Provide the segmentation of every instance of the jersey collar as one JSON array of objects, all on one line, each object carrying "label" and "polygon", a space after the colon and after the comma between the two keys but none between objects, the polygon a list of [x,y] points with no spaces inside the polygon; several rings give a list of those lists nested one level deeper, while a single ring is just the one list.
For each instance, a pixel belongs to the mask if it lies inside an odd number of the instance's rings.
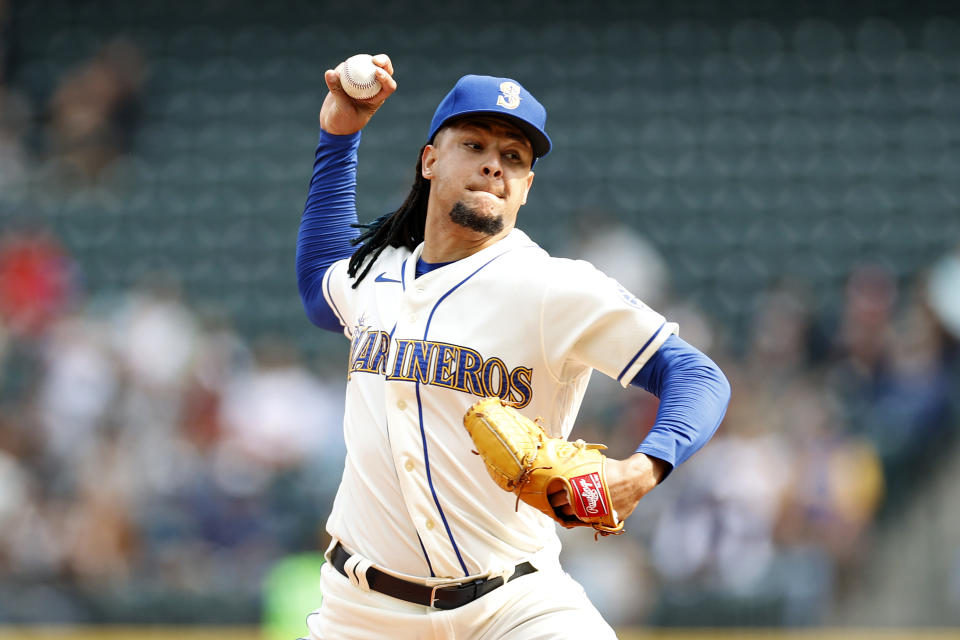
[{"label": "jersey collar", "polygon": [[533,247],[537,246],[524,232],[517,228],[513,228],[504,238],[485,248],[460,260],[451,263],[442,268],[426,273],[419,278],[415,278],[416,265],[423,252],[424,243],[420,243],[403,263],[403,278],[409,287],[415,282],[421,286],[441,282],[454,278],[460,279],[465,271],[473,271],[490,260],[508,251],[524,246]]}]

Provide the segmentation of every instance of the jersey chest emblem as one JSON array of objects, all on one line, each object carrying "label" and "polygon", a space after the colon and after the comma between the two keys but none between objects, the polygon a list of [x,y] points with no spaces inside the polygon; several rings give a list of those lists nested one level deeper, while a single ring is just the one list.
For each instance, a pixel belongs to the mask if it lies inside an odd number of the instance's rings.
[{"label": "jersey chest emblem", "polygon": [[380,375],[388,382],[411,382],[458,391],[480,397],[499,397],[519,408],[527,406],[533,399],[532,368],[523,366],[511,368],[499,357],[487,356],[469,347],[447,343],[412,339],[393,339],[389,333],[369,328],[355,332],[352,342],[348,378],[357,373]]}]

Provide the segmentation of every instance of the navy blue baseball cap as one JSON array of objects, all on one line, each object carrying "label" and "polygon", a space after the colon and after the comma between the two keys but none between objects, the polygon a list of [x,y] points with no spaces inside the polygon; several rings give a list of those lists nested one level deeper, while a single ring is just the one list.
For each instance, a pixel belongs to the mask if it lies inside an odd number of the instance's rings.
[{"label": "navy blue baseball cap", "polygon": [[473,114],[505,117],[522,130],[530,141],[535,160],[546,155],[553,145],[544,129],[546,118],[546,110],[534,97],[515,80],[488,76],[466,75],[459,79],[454,87],[445,97],[436,110],[431,123],[428,140],[431,144],[437,132],[453,119]]}]

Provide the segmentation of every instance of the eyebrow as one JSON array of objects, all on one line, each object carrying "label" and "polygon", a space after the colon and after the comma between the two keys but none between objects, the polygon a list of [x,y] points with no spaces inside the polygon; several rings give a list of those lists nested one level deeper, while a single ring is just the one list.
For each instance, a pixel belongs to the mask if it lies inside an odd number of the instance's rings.
[{"label": "eyebrow", "polygon": [[498,121],[478,121],[474,120],[462,122],[460,126],[464,128],[474,128],[483,130],[490,133],[494,133],[494,129],[499,129],[505,137],[525,143],[532,150],[532,142],[520,130],[508,124],[504,124]]}]

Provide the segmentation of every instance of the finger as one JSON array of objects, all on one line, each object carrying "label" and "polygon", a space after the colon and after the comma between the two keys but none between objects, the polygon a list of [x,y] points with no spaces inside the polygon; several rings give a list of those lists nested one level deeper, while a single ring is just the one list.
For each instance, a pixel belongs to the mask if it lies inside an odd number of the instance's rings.
[{"label": "finger", "polygon": [[550,505],[556,508],[566,505],[569,505],[569,498],[565,489],[560,491],[548,494],[548,498]]},{"label": "finger", "polygon": [[573,508],[570,504],[570,497],[564,483],[558,479],[554,479],[547,485],[547,495],[549,503],[556,513],[562,517],[570,517],[574,516]]},{"label": "finger", "polygon": [[551,502],[551,506],[553,506],[555,512],[567,517],[574,517],[575,513],[572,505],[567,500],[566,494],[564,495],[555,503]]},{"label": "finger", "polygon": [[372,57],[372,62],[377,66],[383,68],[386,72],[392,76],[394,72],[394,68],[391,60],[387,54],[383,53],[384,54],[378,54]]},{"label": "finger", "polygon": [[327,87],[331,92],[336,93],[343,94],[344,92],[342,88],[338,71],[334,69],[329,69],[325,71],[324,77]]},{"label": "finger", "polygon": [[397,82],[384,69],[377,69],[375,73],[377,81],[381,84],[381,90],[376,97],[376,99],[385,99],[397,90]]}]

